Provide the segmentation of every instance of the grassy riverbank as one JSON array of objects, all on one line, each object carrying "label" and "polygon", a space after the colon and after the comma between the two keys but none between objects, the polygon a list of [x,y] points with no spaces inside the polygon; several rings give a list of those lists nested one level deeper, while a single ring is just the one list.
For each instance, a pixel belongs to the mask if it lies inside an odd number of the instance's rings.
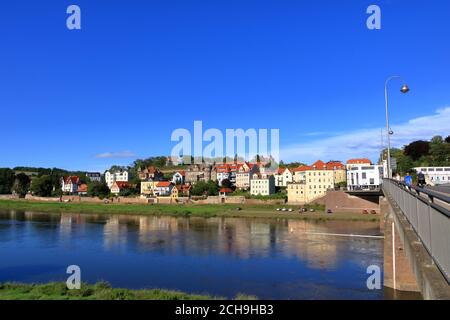
[{"label": "grassy riverbank", "polygon": [[[378,221],[379,215],[365,215],[358,213],[338,213],[328,214],[321,211],[302,213],[298,213],[298,206],[262,205],[234,205],[226,204],[222,205],[214,204],[202,204],[176,205],[156,204],[152,205],[136,204],[110,204],[76,203],[41,202],[22,200],[0,200],[0,209],[44,212],[55,213],[80,213],[103,214],[124,214],[147,215],[190,217],[188,216],[205,217],[234,217],[257,218],[284,218],[310,220],[340,220],[363,221]],[[296,212],[284,212],[276,211],[277,207],[293,208]],[[238,206],[241,210],[237,210]]]},{"label": "grassy riverbank", "polygon": [[[112,288],[109,284],[102,282],[93,285],[87,284],[83,284],[79,290],[68,290],[65,283],[56,283],[38,284],[4,283],[0,285],[0,300],[205,300],[222,299],[224,298],[197,294],[190,294],[176,291],[156,289],[138,290],[134,290],[119,288]],[[237,295],[235,299],[241,300],[256,299],[253,296]]]}]

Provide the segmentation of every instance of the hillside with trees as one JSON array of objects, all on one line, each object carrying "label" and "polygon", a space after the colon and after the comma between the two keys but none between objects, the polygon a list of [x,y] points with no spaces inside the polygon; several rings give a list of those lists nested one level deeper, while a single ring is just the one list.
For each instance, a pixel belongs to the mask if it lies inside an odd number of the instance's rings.
[{"label": "hillside with trees", "polygon": [[[391,148],[391,157],[395,158],[397,162],[397,168],[396,173],[403,175],[413,172],[415,167],[423,167],[450,166],[450,136],[446,137],[444,140],[442,136],[435,136],[429,141],[420,140],[411,142],[410,144],[406,145],[401,149],[397,148]],[[385,148],[380,156],[380,160],[387,158],[387,151]]]}]

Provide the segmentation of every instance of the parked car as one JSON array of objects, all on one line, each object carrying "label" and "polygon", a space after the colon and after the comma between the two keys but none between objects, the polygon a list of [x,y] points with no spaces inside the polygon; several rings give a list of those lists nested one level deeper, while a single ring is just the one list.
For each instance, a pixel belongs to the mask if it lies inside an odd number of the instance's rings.
[{"label": "parked car", "polygon": [[368,210],[363,210],[362,213],[365,214],[369,214]]},{"label": "parked car", "polygon": [[377,214],[378,213],[374,210],[370,210],[372,211],[369,213],[373,214]]},{"label": "parked car", "polygon": [[330,214],[332,214],[333,213],[331,209],[327,209],[327,213]]}]

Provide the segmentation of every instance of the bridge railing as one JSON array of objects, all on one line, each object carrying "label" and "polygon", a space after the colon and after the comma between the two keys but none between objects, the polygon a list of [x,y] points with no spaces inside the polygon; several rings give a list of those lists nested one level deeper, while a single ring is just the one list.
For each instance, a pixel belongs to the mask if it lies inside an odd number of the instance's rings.
[{"label": "bridge railing", "polygon": [[443,194],[422,188],[407,185],[399,181],[384,179],[382,187],[383,191],[388,194],[401,210],[414,229],[435,263],[441,271],[450,285],[450,197]]}]

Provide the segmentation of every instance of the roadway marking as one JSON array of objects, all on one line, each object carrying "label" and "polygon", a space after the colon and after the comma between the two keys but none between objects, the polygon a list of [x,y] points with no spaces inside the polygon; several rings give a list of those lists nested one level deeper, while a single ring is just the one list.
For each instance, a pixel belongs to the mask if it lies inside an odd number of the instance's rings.
[{"label": "roadway marking", "polygon": [[334,236],[347,237],[352,237],[367,238],[380,239],[384,239],[384,236],[366,235],[350,234],[346,234],[328,233],[323,233],[309,232],[305,232],[305,234],[314,235]]}]

